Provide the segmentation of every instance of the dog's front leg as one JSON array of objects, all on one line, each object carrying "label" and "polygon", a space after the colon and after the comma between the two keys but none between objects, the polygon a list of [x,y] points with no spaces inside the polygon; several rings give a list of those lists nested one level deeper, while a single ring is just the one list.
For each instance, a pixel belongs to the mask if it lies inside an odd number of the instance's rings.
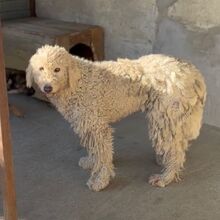
[{"label": "dog's front leg", "polygon": [[79,161],[79,166],[86,170],[87,169],[91,169],[93,168],[95,163],[95,159],[94,155],[92,155],[89,151],[89,155],[87,156],[81,157]]},{"label": "dog's front leg", "polygon": [[89,165],[91,169],[91,176],[88,181],[87,184],[91,190],[98,191],[99,191],[105,188],[109,183],[111,178],[114,177],[113,157],[112,134],[112,128],[110,127],[106,124],[97,123],[94,125],[90,127],[92,128],[87,129],[87,131],[85,135],[82,140],[84,146],[85,145],[86,146],[89,154],[89,157],[80,160],[80,163],[83,163]]}]

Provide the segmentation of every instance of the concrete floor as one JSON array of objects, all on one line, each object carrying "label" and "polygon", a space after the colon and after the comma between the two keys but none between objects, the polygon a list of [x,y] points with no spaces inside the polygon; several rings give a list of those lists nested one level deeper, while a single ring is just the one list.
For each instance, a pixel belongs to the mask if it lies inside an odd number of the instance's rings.
[{"label": "concrete floor", "polygon": [[14,95],[10,97],[10,103],[16,103],[24,109],[27,114],[22,119],[11,116],[11,122],[13,141],[17,195],[17,201],[20,219],[25,220],[135,220],[187,220],[220,219],[220,130],[210,126],[204,125],[199,139],[193,145],[188,153],[186,167],[184,174],[184,180],[178,184],[174,183],[163,189],[151,187],[147,182],[147,178],[153,173],[157,172],[161,169],[155,164],[153,150],[147,137],[145,120],[142,114],[136,114],[115,125],[116,130],[115,137],[115,155],[116,177],[108,188],[101,192],[95,193],[90,191],[85,184],[88,178],[88,173],[77,166],[80,156],[85,155],[85,150],[80,147],[78,138],[74,136],[68,123],[49,105],[29,97]]}]

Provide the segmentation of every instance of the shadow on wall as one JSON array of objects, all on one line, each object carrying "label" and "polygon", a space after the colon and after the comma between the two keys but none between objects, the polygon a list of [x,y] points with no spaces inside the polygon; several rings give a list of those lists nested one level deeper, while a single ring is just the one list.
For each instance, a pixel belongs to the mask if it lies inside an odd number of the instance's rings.
[{"label": "shadow on wall", "polygon": [[71,48],[70,48],[69,52],[70,54],[78,56],[84,58],[88,60],[90,60],[94,61],[94,56],[92,51],[90,47],[84,44],[80,43],[78,44],[77,44]]}]

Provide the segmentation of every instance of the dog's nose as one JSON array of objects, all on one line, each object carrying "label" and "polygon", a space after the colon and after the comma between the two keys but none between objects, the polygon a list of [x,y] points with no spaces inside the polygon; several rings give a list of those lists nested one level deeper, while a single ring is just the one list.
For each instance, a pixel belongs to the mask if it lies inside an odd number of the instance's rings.
[{"label": "dog's nose", "polygon": [[52,86],[49,85],[45,85],[43,89],[45,93],[49,93],[52,92],[53,89]]}]

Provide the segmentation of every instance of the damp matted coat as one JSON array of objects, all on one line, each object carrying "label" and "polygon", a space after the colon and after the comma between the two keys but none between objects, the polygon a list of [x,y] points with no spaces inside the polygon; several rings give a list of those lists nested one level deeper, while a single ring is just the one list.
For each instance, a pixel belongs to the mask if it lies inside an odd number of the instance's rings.
[{"label": "damp matted coat", "polygon": [[[149,179],[149,183],[153,185],[163,187],[175,180],[180,180],[179,175],[183,167],[185,156],[189,141],[197,138],[201,127],[202,118],[206,95],[206,87],[202,76],[197,68],[193,65],[184,61],[171,57],[159,54],[144,56],[136,60],[122,59],[115,61],[92,62],[71,55],[64,48],[57,46],[44,46],[37,51],[30,60],[26,76],[27,82],[27,86],[31,87],[33,80],[43,92],[47,92],[47,96],[57,109],[71,125],[80,138],[82,146],[86,147],[88,152],[88,156],[81,158],[78,164],[85,169],[91,169],[91,175],[87,183],[90,189],[98,191],[106,187],[115,175],[113,163],[113,130],[111,123],[118,121],[132,113],[141,110],[149,121],[149,134],[156,155],[157,161],[162,167],[162,173],[153,175]],[[44,89],[49,86],[51,91]]]}]

